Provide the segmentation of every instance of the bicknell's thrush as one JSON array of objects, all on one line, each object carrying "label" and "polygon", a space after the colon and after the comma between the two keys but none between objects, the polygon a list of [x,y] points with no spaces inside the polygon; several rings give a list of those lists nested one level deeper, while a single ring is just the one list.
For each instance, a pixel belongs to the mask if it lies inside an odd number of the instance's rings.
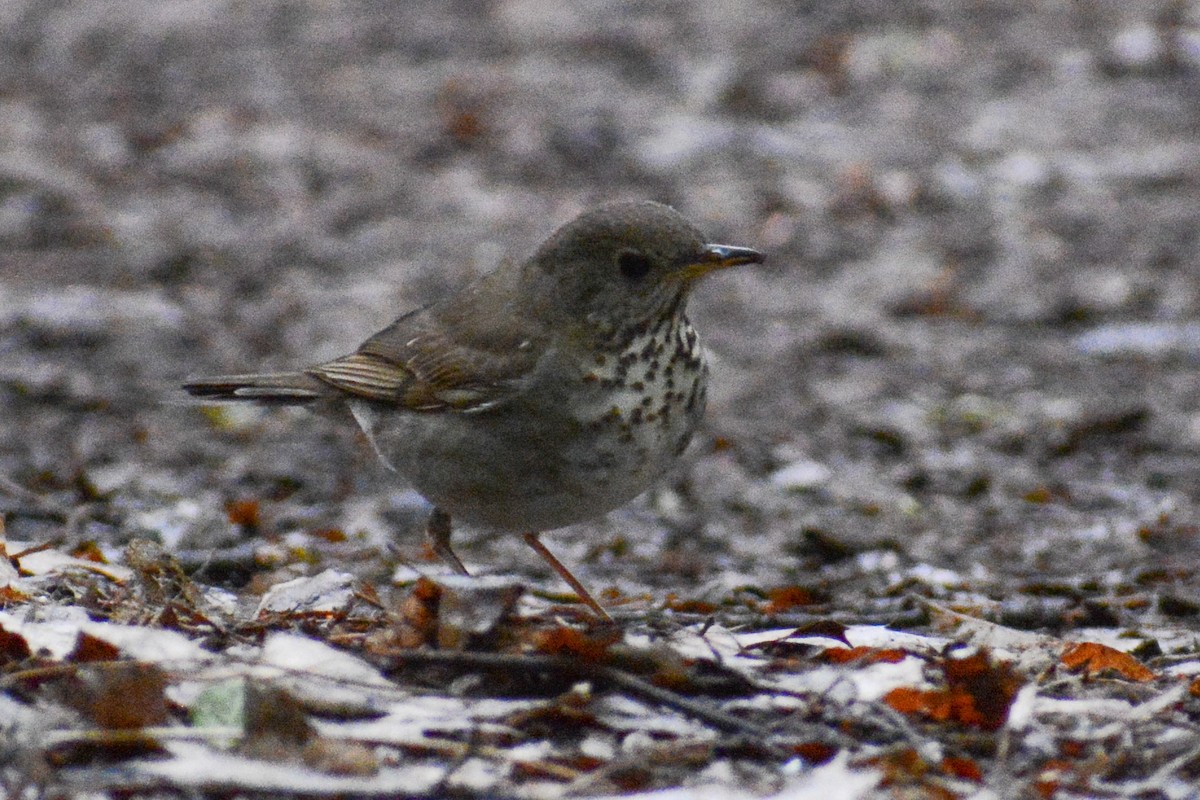
[{"label": "bicknell's thrush", "polygon": [[345,404],[382,460],[435,505],[426,531],[436,552],[459,573],[467,572],[449,545],[452,518],[501,532],[518,532],[600,617],[609,618],[588,591],[540,542],[538,533],[601,515],[628,502],[658,480],[686,447],[704,412],[708,370],[698,337],[684,312],[688,294],[697,279],[714,270],[762,261],[762,254],[749,248],[711,244],[674,209],[654,202],[609,204],[584,213],[552,234],[526,262],[505,264],[440,301],[408,313],[366,341],[352,354],[296,372],[202,378],[183,384],[187,393],[206,400],[327,407]]}]

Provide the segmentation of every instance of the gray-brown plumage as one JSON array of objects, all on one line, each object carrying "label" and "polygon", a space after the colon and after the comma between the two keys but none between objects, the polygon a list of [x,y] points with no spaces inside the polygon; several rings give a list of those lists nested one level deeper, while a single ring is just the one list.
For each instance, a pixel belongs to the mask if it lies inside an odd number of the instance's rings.
[{"label": "gray-brown plumage", "polygon": [[582,586],[539,542],[537,533],[597,516],[626,503],[657,480],[686,446],[703,413],[707,370],[697,336],[685,314],[686,295],[697,278],[714,270],[763,260],[753,249],[708,244],[693,226],[670,207],[648,202],[607,205],[585,213],[556,231],[527,261],[503,266],[441,301],[405,315],[363,343],[353,354],[297,372],[205,378],[183,384],[189,394],[210,400],[322,406],[344,402],[385,461],[437,507],[428,530],[436,550],[461,573],[466,571],[449,546],[450,517],[504,532],[519,532],[599,614],[605,614]]}]

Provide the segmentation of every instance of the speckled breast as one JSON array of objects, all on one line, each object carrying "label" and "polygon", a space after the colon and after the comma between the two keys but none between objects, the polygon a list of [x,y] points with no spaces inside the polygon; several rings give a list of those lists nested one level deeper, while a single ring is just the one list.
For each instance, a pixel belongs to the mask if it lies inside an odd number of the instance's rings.
[{"label": "speckled breast", "polygon": [[635,339],[621,351],[597,356],[581,378],[590,391],[581,393],[591,401],[578,404],[577,417],[587,434],[589,454],[575,455],[595,466],[597,480],[630,484],[628,491],[636,494],[658,477],[684,451],[702,416],[706,400],[707,367],[697,334],[686,318],[679,317]]}]

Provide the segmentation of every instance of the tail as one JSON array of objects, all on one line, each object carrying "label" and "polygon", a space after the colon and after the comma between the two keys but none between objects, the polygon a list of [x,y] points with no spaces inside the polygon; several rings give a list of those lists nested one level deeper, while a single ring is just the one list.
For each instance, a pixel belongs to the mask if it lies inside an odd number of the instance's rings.
[{"label": "tail", "polygon": [[304,405],[329,397],[335,390],[311,375],[301,372],[254,374],[209,377],[192,380],[183,384],[182,389],[190,395],[206,401],[218,402],[233,401],[250,401],[271,405]]}]

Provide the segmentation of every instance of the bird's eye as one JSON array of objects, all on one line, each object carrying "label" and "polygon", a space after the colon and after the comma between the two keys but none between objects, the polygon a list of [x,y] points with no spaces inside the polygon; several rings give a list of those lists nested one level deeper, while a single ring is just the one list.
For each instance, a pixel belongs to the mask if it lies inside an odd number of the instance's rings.
[{"label": "bird's eye", "polygon": [[647,275],[651,268],[650,260],[642,253],[630,250],[619,252],[616,261],[617,267],[624,278],[631,281],[638,281]]}]

